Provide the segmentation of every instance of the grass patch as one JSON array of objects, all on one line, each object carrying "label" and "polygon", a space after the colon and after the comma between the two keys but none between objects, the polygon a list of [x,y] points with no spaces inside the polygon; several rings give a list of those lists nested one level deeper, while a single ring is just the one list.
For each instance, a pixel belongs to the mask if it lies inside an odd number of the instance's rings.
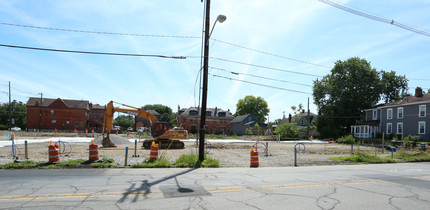
[{"label": "grass patch", "polygon": [[199,161],[198,156],[194,154],[190,154],[192,155],[183,155],[176,160],[175,165],[176,167],[180,167],[182,168],[186,167],[191,168],[208,167],[214,168],[219,167],[219,163],[218,161],[214,159],[209,157],[205,157],[205,159],[203,162]]},{"label": "grass patch", "polygon": [[37,168],[38,166],[38,164],[33,161],[29,160],[24,160],[26,161],[18,162],[14,162],[5,164],[0,166],[1,169],[22,169]]},{"label": "grass patch", "polygon": [[75,159],[73,160],[69,160],[65,162],[60,162],[54,165],[61,168],[76,168],[81,167],[81,163],[82,164],[88,160],[82,159]]},{"label": "grass patch", "polygon": [[387,158],[383,158],[365,153],[359,153],[354,155],[343,157],[336,157],[330,158],[330,160],[335,161],[343,161],[359,163],[369,163],[373,164],[384,163],[395,163],[395,160],[394,160]]},{"label": "grass patch", "polygon": [[418,152],[408,151],[404,151],[399,154],[395,155],[394,157],[398,159],[401,159],[408,162],[430,162],[430,154],[425,152]]},{"label": "grass patch", "polygon": [[169,160],[165,158],[161,158],[154,161],[148,160],[150,159],[146,159],[140,164],[134,164],[129,167],[134,168],[170,168],[172,165]]}]

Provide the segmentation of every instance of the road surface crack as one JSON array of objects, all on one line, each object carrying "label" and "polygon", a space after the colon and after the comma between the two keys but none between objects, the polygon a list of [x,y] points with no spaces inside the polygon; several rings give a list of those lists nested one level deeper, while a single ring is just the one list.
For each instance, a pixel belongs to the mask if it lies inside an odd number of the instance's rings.
[{"label": "road surface crack", "polygon": [[324,210],[329,210],[334,209],[337,204],[341,203],[338,199],[332,198],[328,196],[333,195],[337,193],[337,187],[332,185],[333,191],[322,196],[318,198],[317,197],[316,204],[317,206]]}]

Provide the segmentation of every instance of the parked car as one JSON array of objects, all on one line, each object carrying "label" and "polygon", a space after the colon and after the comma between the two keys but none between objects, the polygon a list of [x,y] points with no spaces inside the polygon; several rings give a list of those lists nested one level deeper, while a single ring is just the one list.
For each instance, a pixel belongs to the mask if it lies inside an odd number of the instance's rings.
[{"label": "parked car", "polygon": [[129,131],[133,131],[133,128],[132,127],[128,127],[127,131],[128,130]]},{"label": "parked car", "polygon": [[13,127],[12,126],[11,131],[21,131],[21,128],[19,127]]}]

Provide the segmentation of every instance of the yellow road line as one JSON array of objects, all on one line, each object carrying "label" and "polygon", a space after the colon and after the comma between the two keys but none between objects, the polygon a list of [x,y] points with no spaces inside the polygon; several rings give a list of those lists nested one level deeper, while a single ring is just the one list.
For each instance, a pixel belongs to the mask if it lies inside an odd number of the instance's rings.
[{"label": "yellow road line", "polygon": [[[230,188],[212,189],[206,190],[211,193],[230,192],[236,192],[252,190],[268,190],[287,189],[306,188],[317,187],[321,187],[333,185],[347,185],[366,184],[381,183],[385,181],[379,180],[360,180],[362,181],[346,182],[339,182],[323,183],[309,184],[287,185],[279,185],[256,187],[244,187]],[[67,194],[44,194],[25,197],[17,196],[0,196],[0,201],[8,201],[31,200],[56,199],[61,199],[80,198],[91,197],[95,198],[102,197],[109,197],[125,195],[142,195],[146,193],[142,192],[129,193],[123,192],[110,192],[108,193],[94,193],[96,194],[89,193]],[[148,194],[154,195],[163,193],[160,191],[152,191]]]}]

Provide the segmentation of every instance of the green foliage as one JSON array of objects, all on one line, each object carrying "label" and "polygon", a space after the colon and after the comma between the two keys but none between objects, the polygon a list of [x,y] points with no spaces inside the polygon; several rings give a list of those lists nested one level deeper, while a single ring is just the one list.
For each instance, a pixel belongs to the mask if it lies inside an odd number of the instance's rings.
[{"label": "green foliage", "polygon": [[343,161],[359,163],[369,163],[373,164],[384,163],[395,163],[395,161],[391,159],[387,158],[383,158],[376,156],[364,153],[359,153],[354,155],[343,157],[336,157],[330,158],[330,160],[335,161]]},{"label": "green foliage", "polygon": [[206,167],[210,167],[214,168],[219,167],[219,163],[218,161],[214,159],[206,156],[203,162],[199,161],[199,159],[197,155],[193,154],[190,155],[183,155],[176,160],[175,165],[177,167],[184,167],[195,168]]},{"label": "green foliage", "polygon": [[350,135],[348,135],[338,138],[337,141],[339,143],[349,143],[347,144],[355,143],[356,141],[356,140],[351,133]]},{"label": "green foliage", "polygon": [[8,125],[4,125],[0,124],[0,130],[8,130],[9,126]]},{"label": "green foliage", "polygon": [[269,110],[267,102],[261,97],[249,96],[245,96],[245,98],[244,99],[240,99],[236,105],[237,106],[235,116],[245,115],[248,114],[252,114],[258,117],[259,122],[265,122],[267,116],[270,110]]},{"label": "green foliage", "polygon": [[[26,104],[22,102],[18,102],[15,100],[10,104],[4,104],[0,106],[0,125],[7,126],[8,129],[9,121],[9,108],[11,108],[11,113],[12,111],[11,117],[15,119],[15,124],[12,125],[12,127],[16,127],[15,126],[19,127],[23,129],[26,127],[26,121],[27,111]],[[2,127],[0,127],[0,130],[2,130]]]},{"label": "green foliage", "polygon": [[130,115],[120,115],[116,118],[115,119],[115,123],[113,124],[120,126],[124,129],[127,129],[129,127],[134,127],[134,116]]},{"label": "green foliage", "polygon": [[298,138],[299,136],[297,125],[294,123],[286,123],[279,126],[274,130],[274,134],[277,135],[281,135],[282,138]]},{"label": "green foliage", "polygon": [[246,135],[264,135],[266,128],[262,127],[261,128],[257,122],[254,126],[254,127],[247,128],[246,131]]},{"label": "green foliage", "polygon": [[321,80],[317,79],[314,83],[313,92],[314,101],[319,111],[318,116],[317,128],[323,138],[339,137],[349,133],[349,126],[353,124],[361,118],[361,111],[375,106],[381,98],[388,100],[395,99],[399,97],[398,95],[406,90],[407,84],[406,78],[400,76],[396,76],[394,72],[378,71],[371,67],[370,63],[365,60],[354,56],[346,61],[337,61],[334,67],[329,75],[324,76]]},{"label": "green foliage", "polygon": [[20,169],[37,168],[38,166],[38,164],[33,162],[34,161],[24,161],[20,162],[13,162],[2,165],[0,165],[0,168],[3,169]]},{"label": "green foliage", "polygon": [[420,137],[418,136],[412,136],[410,135],[406,137],[403,140],[403,145],[407,147],[408,148],[415,148],[417,145]]},{"label": "green foliage", "polygon": [[155,161],[150,161],[149,159],[145,159],[141,164],[134,164],[129,167],[134,168],[170,168],[172,165],[168,159],[164,158],[160,158]]},{"label": "green foliage", "polygon": [[168,126],[171,127],[177,126],[176,113],[173,113],[171,108],[167,106],[159,104],[154,104],[152,105],[148,104],[143,107],[141,107],[145,110],[153,110],[159,113],[160,114],[159,121],[162,122],[166,122],[170,125]]},{"label": "green foliage", "polygon": [[402,159],[408,162],[430,162],[430,154],[425,152],[418,152],[408,151],[404,151],[399,154],[395,155],[394,157],[398,159]]},{"label": "green foliage", "polygon": [[111,163],[103,162],[95,162],[97,163],[93,163],[90,165],[94,168],[115,168],[119,166],[117,165],[115,165]]}]

